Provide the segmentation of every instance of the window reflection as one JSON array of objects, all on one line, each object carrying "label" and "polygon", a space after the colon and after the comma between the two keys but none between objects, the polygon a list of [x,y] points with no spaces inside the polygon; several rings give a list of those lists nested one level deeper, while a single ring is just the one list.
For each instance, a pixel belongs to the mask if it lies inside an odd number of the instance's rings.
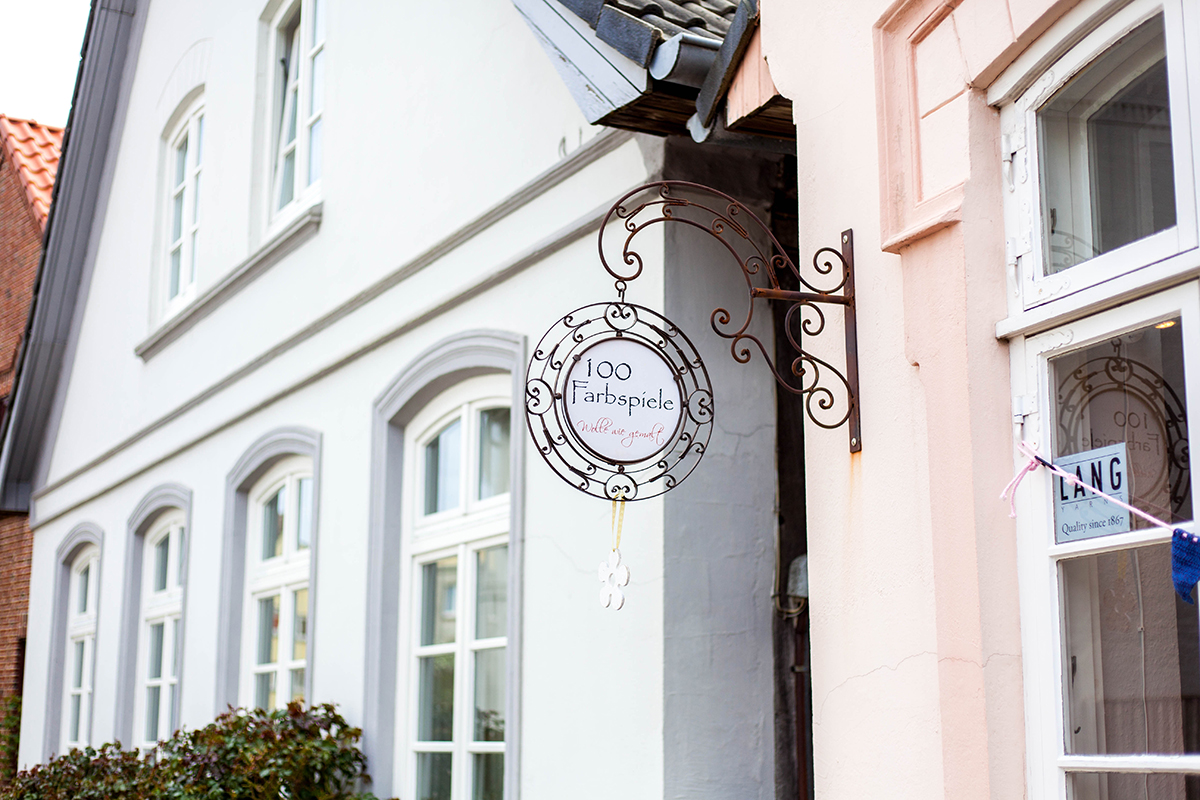
[{"label": "window reflection", "polygon": [[[1054,359],[1053,373],[1056,389],[1056,458],[1123,444],[1128,454],[1130,504],[1165,521],[1176,522],[1192,519],[1183,357],[1182,326],[1178,319],[1170,319]],[[1132,528],[1145,528],[1149,524],[1133,516]],[[1073,492],[1061,486],[1061,479],[1055,479],[1055,491]]]},{"label": "window reflection", "polygon": [[1161,15],[1143,24],[1073,78],[1038,112],[1044,233],[1047,273],[1058,272],[1176,224],[1171,122],[1163,20]]}]

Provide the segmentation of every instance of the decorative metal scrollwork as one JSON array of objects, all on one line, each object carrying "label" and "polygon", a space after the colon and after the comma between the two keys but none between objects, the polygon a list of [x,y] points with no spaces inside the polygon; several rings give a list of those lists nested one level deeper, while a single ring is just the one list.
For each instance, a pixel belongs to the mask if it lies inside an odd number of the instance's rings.
[{"label": "decorative metal scrollwork", "polygon": [[[576,310],[556,322],[537,344],[527,371],[525,399],[527,425],[537,448],[553,471],[578,490],[605,499],[641,500],[660,495],[684,480],[694,469],[705,452],[711,434],[713,415],[712,384],[697,350],[684,333],[664,317],[647,308],[623,302],[595,303]],[[669,369],[667,383],[676,385],[681,408],[674,431],[662,431],[662,446],[640,459],[616,461],[594,451],[567,418],[564,399],[571,370],[591,347],[616,338],[641,344],[654,353]]]},{"label": "decorative metal scrollwork", "polygon": [[[768,227],[747,207],[730,196],[703,185],[681,181],[661,181],[639,187],[618,200],[608,212],[601,227],[598,244],[601,263],[614,280],[622,304],[628,284],[643,274],[644,260],[634,247],[634,237],[651,226],[672,222],[687,225],[711,235],[722,244],[741,268],[748,292],[748,308],[744,319],[735,324],[732,311],[718,306],[709,317],[715,334],[730,341],[730,354],[738,363],[750,362],[755,347],[772,370],[780,386],[803,399],[808,417],[818,426],[829,429],[848,425],[851,452],[861,451],[852,230],[842,232],[840,248],[822,247],[813,255],[811,272],[804,273],[788,258]],[[785,317],[786,338],[796,354],[786,369],[780,372],[763,342],[750,332],[756,300],[761,298],[791,303]],[[845,331],[846,373],[802,346],[803,336],[817,337],[827,328],[826,305],[842,306]],[[624,236],[615,265],[605,254],[605,235],[610,225],[623,228]],[[788,270],[800,286],[799,292],[781,288],[779,274]]]}]

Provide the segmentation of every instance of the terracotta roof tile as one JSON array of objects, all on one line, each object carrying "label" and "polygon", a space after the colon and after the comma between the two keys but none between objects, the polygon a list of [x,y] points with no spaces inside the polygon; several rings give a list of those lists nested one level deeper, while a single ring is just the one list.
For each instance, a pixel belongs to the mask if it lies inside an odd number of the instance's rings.
[{"label": "terracotta roof tile", "polygon": [[34,121],[17,119],[0,114],[0,136],[6,157],[11,160],[22,180],[28,201],[40,225],[44,230],[51,201],[53,186],[61,154],[63,129],[40,124]]}]

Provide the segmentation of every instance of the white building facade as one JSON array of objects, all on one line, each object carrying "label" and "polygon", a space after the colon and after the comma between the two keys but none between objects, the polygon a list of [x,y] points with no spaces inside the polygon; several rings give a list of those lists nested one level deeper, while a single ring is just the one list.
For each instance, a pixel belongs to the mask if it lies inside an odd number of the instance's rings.
[{"label": "white building facade", "polygon": [[767,205],[771,194],[757,177],[777,171],[777,154],[740,150],[718,165],[695,146],[588,125],[520,11],[510,2],[471,0],[426,21],[406,5],[339,0],[128,1],[94,6],[17,406],[4,443],[6,504],[31,507],[34,544],[20,761],[25,767],[82,745],[114,741],[147,748],[179,726],[201,727],[230,706],[282,708],[290,701],[333,702],[363,733],[376,795],[430,798],[602,798],[619,785],[626,796],[774,797],[772,621],[775,518],[775,384],[769,370],[735,364],[724,342],[703,336],[711,309],[742,282],[707,246],[662,230],[645,235],[646,272],[628,294],[692,330],[713,374],[719,423],[702,466],[671,495],[628,505],[621,549],[635,576],[619,614],[597,604],[596,567],[610,547],[610,505],[574,491],[543,465],[525,433],[523,373],[533,344],[554,321],[578,306],[616,298],[612,281],[596,263],[594,235],[611,203],[634,186],[660,178],[703,179]]}]

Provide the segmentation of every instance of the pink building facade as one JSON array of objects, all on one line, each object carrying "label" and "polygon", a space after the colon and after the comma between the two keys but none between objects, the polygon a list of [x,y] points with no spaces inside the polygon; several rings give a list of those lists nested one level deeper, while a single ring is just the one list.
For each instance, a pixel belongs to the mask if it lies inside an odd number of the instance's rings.
[{"label": "pink building facade", "polygon": [[1196,126],[1200,105],[1200,3],[1004,0],[794,3],[772,0],[761,4],[762,50],[778,93],[792,102],[796,127],[800,250],[807,253],[848,226],[855,228],[863,450],[847,453],[844,433],[808,429],[806,448],[809,579],[811,588],[814,782],[817,798],[1191,798],[1200,790],[1196,609],[1173,594],[1169,532],[1118,512],[1090,529],[1088,513],[1043,469],[1029,475],[1017,491],[1015,520],[997,495],[1028,458],[1015,449],[1021,440],[1067,465],[1111,457],[1125,467],[1125,500],[1163,521],[1190,531],[1193,517],[1187,429],[1194,420],[1199,362]]}]

